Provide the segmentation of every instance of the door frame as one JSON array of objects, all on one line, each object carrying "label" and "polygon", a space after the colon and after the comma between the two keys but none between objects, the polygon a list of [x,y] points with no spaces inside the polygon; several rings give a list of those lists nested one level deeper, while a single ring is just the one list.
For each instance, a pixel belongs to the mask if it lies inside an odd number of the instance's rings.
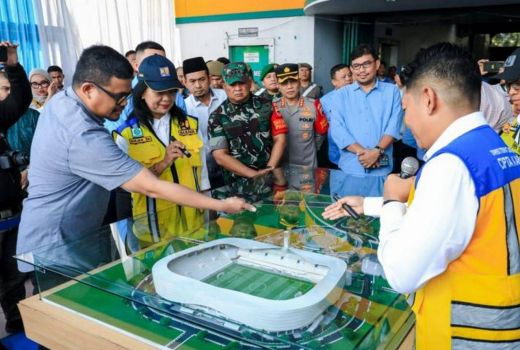
[{"label": "door frame", "polygon": [[226,40],[225,47],[228,52],[228,57],[232,56],[231,55],[231,47],[242,46],[268,46],[269,56],[269,62],[271,63],[275,61],[274,49],[275,43],[274,38],[228,38]]}]

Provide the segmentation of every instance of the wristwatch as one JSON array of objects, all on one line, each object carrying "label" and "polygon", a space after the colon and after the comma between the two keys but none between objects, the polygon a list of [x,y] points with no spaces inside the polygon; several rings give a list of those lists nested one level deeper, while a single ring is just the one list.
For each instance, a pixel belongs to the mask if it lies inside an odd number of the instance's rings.
[{"label": "wristwatch", "polygon": [[382,155],[384,154],[385,150],[386,149],[384,149],[379,146],[375,146],[375,148],[379,150],[379,154]]}]

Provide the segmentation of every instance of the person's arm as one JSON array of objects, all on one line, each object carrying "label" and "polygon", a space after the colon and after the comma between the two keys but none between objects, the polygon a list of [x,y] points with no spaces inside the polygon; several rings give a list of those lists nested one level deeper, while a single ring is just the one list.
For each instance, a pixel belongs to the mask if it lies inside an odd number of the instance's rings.
[{"label": "person's arm", "polygon": [[[378,252],[378,258],[383,267],[387,279],[392,288],[401,293],[409,293],[418,289],[429,280],[445,271],[449,263],[461,255],[471,239],[478,210],[478,200],[475,194],[475,186],[465,165],[458,157],[450,154],[443,154],[428,162],[423,168],[418,188],[416,189],[412,205],[407,209],[406,204],[399,201],[393,201],[383,205],[381,216],[380,241]],[[388,182],[398,183],[405,180],[389,177],[385,185],[385,200],[403,199],[397,195]]]},{"label": "person's arm", "polygon": [[187,206],[200,209],[208,209],[216,211],[224,211],[230,213],[237,213],[243,210],[254,210],[254,207],[247,203],[242,199],[233,197],[222,200],[217,200],[178,184],[165,181],[159,179],[148,170],[143,168],[137,175],[122,185],[124,189],[130,192],[137,192],[152,198],[158,198],[172,202],[183,206]]},{"label": "person's arm", "polygon": [[389,147],[395,140],[399,140],[401,137],[401,132],[404,115],[401,102],[402,98],[398,88],[392,84],[392,108],[390,117],[387,122],[383,129],[383,136],[378,144],[380,147],[385,149]]},{"label": "person's arm", "polygon": [[272,107],[273,109],[270,122],[271,124],[271,133],[274,141],[273,146],[269,160],[267,164],[268,167],[276,168],[278,165],[283,155],[286,145],[286,135],[288,132],[288,127],[284,120],[275,103],[272,103]]},{"label": "person's arm", "polygon": [[[7,62],[0,62],[1,64],[5,64],[5,71],[11,86],[11,91],[5,100],[0,101],[0,130],[5,132],[10,126],[14,125],[19,118],[23,115],[29,106],[32,100],[32,94],[30,84],[24,69],[18,62],[17,47],[13,46],[8,46],[8,58]],[[4,46],[11,45],[5,42],[1,42],[0,45]]]},{"label": "person's arm", "polygon": [[330,126],[332,138],[338,147],[342,150],[351,152],[355,154],[358,154],[364,151],[364,147],[358,143],[350,132],[346,124],[345,103],[347,97],[345,92],[342,90],[336,92],[332,98],[330,110]]},{"label": "person's arm", "polygon": [[275,168],[278,166],[281,159],[283,155],[285,147],[286,147],[286,134],[280,134],[273,137],[274,144],[271,153],[269,160],[267,164],[267,167]]},{"label": "person's arm", "polygon": [[314,124],[316,147],[318,151],[321,147],[326,138],[327,133],[329,128],[329,124],[324,112],[321,104],[319,99],[314,99],[314,105],[316,113],[316,116]]},{"label": "person's arm", "polygon": [[258,174],[258,171],[254,169],[247,166],[229,154],[229,150],[227,148],[223,149],[217,149],[212,152],[214,158],[218,165],[237,175],[248,178],[252,178]]}]

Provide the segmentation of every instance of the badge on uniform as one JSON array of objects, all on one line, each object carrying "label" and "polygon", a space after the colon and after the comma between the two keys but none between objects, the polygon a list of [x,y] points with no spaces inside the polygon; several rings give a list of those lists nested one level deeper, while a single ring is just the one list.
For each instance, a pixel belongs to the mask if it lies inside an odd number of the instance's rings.
[{"label": "badge on uniform", "polygon": [[143,137],[143,133],[141,129],[138,127],[132,127],[131,131],[133,139],[134,138],[138,138]]},{"label": "badge on uniform", "polygon": [[300,113],[301,116],[308,117],[312,115],[312,112],[309,107],[305,106],[307,107],[304,107],[302,111]]}]

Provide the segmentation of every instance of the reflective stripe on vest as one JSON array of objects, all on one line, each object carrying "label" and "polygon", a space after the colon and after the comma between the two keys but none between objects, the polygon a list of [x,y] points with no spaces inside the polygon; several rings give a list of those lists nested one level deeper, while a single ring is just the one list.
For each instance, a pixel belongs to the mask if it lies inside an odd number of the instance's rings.
[{"label": "reflective stripe on vest", "polygon": [[[508,274],[510,275],[520,273],[520,245],[518,239],[518,235],[515,217],[514,208],[513,198],[510,185],[504,186],[504,203],[506,219],[507,232],[507,236],[508,264]],[[519,314],[520,317],[520,311]]]},{"label": "reflective stripe on vest", "polygon": [[[416,346],[418,350],[427,349],[520,349],[520,247],[519,243],[520,211],[520,160],[487,125],[472,130],[461,136],[432,156],[430,160],[443,153],[456,155],[466,166],[475,185],[475,194],[480,202],[473,235],[464,252],[449,264],[446,271],[426,282],[424,286],[408,298],[416,315]],[[416,185],[420,186],[421,169],[417,176]],[[411,191],[410,201],[413,206],[413,191]]]},{"label": "reflective stripe on vest", "polygon": [[[151,243],[166,239],[171,236],[198,229],[203,223],[203,212],[194,208],[182,207],[166,200],[150,198],[138,193],[132,193],[132,208],[134,217],[139,216],[134,221],[133,231],[136,237],[142,242]],[[196,118],[188,117],[186,121],[179,123],[178,119],[172,118],[170,124],[170,137],[183,143],[191,154],[191,158],[183,157],[178,159],[158,177],[164,181],[178,183],[194,190],[200,191],[199,179],[202,167],[201,153],[203,144],[198,135],[198,122]],[[154,131],[140,125],[136,120],[118,132],[127,141],[129,149],[129,155],[147,167],[149,167],[163,159],[166,151],[166,146],[158,138]],[[139,137],[134,136],[131,131],[135,128],[140,130]]]}]

